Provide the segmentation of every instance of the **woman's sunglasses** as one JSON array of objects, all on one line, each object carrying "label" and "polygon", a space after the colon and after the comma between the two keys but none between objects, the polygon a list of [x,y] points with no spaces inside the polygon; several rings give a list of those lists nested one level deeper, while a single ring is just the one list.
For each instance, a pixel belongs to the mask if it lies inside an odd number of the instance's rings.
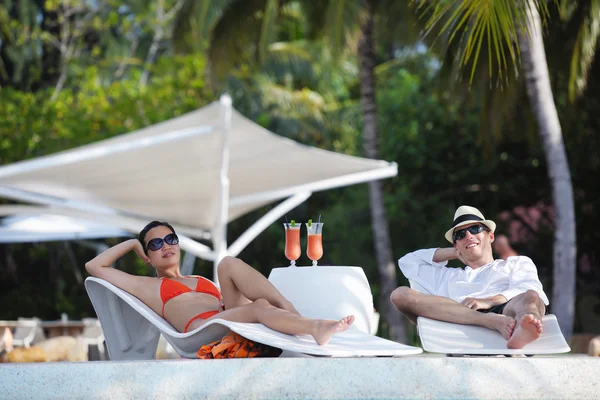
[{"label": "woman's sunglasses", "polygon": [[149,241],[146,247],[150,250],[155,251],[160,250],[166,242],[169,245],[177,245],[179,242],[178,236],[174,233],[172,233],[165,236],[164,239],[159,238],[155,238]]},{"label": "woman's sunglasses", "polygon": [[467,231],[474,235],[478,234],[485,230],[485,231],[489,232],[490,231],[487,227],[477,224],[479,225],[473,225],[466,228],[461,229],[454,231],[453,235],[453,239],[455,242],[464,238],[465,238],[466,234]]}]

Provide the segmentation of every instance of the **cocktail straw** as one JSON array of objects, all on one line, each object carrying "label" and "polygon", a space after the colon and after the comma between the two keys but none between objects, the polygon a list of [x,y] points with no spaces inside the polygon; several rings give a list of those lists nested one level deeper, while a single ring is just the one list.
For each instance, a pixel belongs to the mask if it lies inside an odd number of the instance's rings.
[{"label": "cocktail straw", "polygon": [[286,223],[289,223],[287,217],[287,215],[284,216],[285,218]]},{"label": "cocktail straw", "polygon": [[318,216],[317,224],[318,223],[320,223],[321,215],[320,213]]}]

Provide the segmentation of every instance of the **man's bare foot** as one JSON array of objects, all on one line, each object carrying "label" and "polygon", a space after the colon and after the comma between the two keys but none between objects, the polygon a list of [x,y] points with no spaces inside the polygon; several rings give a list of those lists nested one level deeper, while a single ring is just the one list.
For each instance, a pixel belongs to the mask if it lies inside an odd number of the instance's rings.
[{"label": "man's bare foot", "polygon": [[507,347],[511,349],[521,349],[529,343],[539,338],[543,330],[543,328],[541,320],[536,318],[533,314],[524,314],[520,320],[517,328],[507,344]]},{"label": "man's bare foot", "polygon": [[327,344],[329,340],[333,334],[342,332],[347,330],[354,321],[355,317],[351,315],[344,318],[339,321],[325,320],[318,320],[316,326],[314,333],[312,335],[316,342],[320,345]]},{"label": "man's bare foot", "polygon": [[490,320],[488,328],[497,330],[501,333],[503,337],[507,340],[512,336],[516,325],[516,321],[514,318],[499,314],[491,314],[486,314],[489,316]]}]

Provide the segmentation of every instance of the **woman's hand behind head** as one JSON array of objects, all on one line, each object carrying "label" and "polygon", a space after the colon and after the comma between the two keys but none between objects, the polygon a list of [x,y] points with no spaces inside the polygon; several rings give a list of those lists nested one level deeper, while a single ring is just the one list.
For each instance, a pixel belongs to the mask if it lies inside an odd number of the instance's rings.
[{"label": "woman's hand behind head", "polygon": [[146,263],[150,265],[151,263],[149,257],[145,254],[144,249],[141,243],[138,239],[130,239],[135,242],[133,249],[140,258]]}]

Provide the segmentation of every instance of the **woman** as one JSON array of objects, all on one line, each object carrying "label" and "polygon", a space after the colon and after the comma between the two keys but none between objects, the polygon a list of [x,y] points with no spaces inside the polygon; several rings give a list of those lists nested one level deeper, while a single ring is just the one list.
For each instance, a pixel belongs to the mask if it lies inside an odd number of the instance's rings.
[{"label": "woman", "polygon": [[[213,318],[217,318],[235,322],[261,323],[270,328],[283,333],[294,335],[310,334],[318,344],[326,344],[333,334],[347,330],[354,320],[354,316],[349,316],[339,321],[310,319],[302,317],[288,300],[262,275],[247,264],[237,258],[226,257],[218,264],[218,275],[221,288],[220,292],[213,282],[198,276],[182,276],[180,272],[180,251],[178,238],[172,226],[165,222],[153,221],[142,230],[137,239],[131,239],[121,243],[105,251],[87,263],[86,268],[91,275],[105,280],[135,296],[163,317],[180,332],[188,332],[201,326]],[[131,275],[109,267],[113,262],[132,250],[157,271],[158,278]]]}]

